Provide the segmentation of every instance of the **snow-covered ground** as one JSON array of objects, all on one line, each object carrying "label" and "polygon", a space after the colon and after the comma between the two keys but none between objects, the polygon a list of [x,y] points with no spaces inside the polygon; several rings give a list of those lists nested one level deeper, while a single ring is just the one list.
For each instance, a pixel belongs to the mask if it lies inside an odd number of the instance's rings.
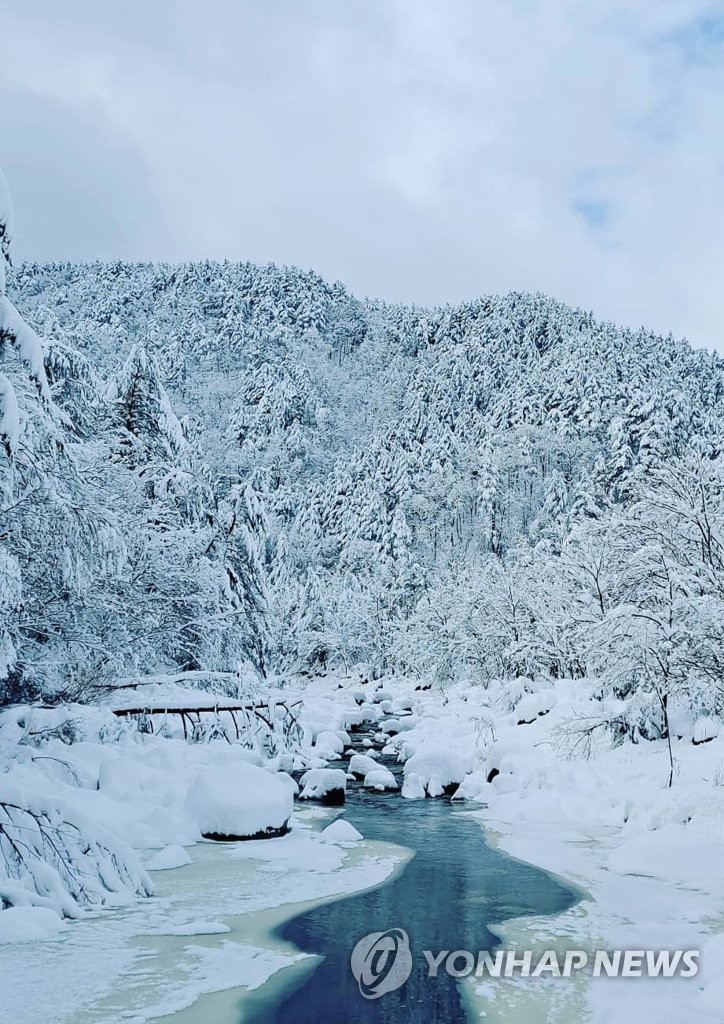
[{"label": "snow-covered ground", "polygon": [[[229,845],[203,843],[186,850],[192,859],[185,867],[154,872],[155,898],[116,912],[98,914],[67,926],[57,938],[0,946],[3,983],[2,1019],[30,1024],[113,1024],[121,1019],[139,1023],[189,1008],[187,1020],[234,1020],[233,1007],[245,990],[257,988],[277,971],[302,959],[297,951],[269,937],[270,929],[306,904],[378,884],[390,874],[404,857],[404,851],[383,844],[322,837],[332,811],[302,811],[293,833],[280,839]],[[230,1015],[209,1017],[206,995],[228,992]]]},{"label": "snow-covered ground", "polygon": [[[582,901],[563,916],[508,922],[502,930],[506,944],[520,949],[702,949],[700,971],[695,979],[591,979],[468,981],[471,1005],[489,1021],[636,1021],[640,1018],[693,1024],[720,1021],[724,954],[724,735],[714,720],[689,721],[672,711],[674,779],[669,789],[669,754],[666,742],[613,743],[605,724],[616,717],[616,706],[595,700],[595,685],[584,681],[529,681],[422,691],[400,679],[373,685],[327,677],[307,689],[301,720],[304,735],[296,750],[246,749],[223,739],[191,744],[180,737],[143,734],[103,710],[11,711],[0,717],[0,795],[79,823],[98,845],[100,876],[93,913],[60,891],[61,878],[30,877],[0,880],[0,891],[16,908],[0,912],[0,949],[9,1019],[80,1024],[124,1018],[139,1021],[185,1008],[209,993],[258,985],[297,955],[265,937],[268,927],[298,904],[381,883],[405,852],[364,842],[339,824],[325,835],[319,828],[338,812],[297,804],[289,836],[228,846],[201,842],[201,832],[256,832],[288,821],[295,785],[284,769],[322,770],[349,748],[352,731],[365,720],[386,752],[404,762],[403,796],[417,800],[454,788],[489,836],[509,853],[553,872],[582,889]],[[380,789],[390,784],[376,750],[350,756],[349,773]],[[58,987],[82,963],[84,986]],[[27,742],[29,733],[51,725],[56,731],[41,743]],[[68,730],[57,729],[64,715],[74,720],[73,743]],[[138,892],[154,890],[156,896],[139,901]]]}]

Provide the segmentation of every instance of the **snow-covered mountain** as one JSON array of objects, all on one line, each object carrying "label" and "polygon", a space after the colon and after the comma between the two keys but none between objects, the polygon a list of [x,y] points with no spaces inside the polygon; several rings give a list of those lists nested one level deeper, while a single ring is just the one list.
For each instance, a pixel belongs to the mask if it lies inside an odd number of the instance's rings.
[{"label": "snow-covered mountain", "polygon": [[[234,673],[243,665],[264,676],[305,672],[359,662],[428,678],[610,674],[618,691],[695,688],[697,701],[715,702],[710,682],[723,656],[708,627],[720,608],[721,455],[724,405],[724,364],[718,357],[648,332],[625,332],[538,294],[486,297],[457,307],[426,310],[357,300],[343,288],[297,269],[209,262],[180,266],[116,263],[23,265],[9,275],[8,288],[24,317],[43,339],[49,399],[7,340],[1,358],[21,408],[20,436],[5,454],[8,483],[1,552],[5,564],[5,694],[86,694],[130,676],[156,671]],[[673,645],[677,653],[662,675],[649,656]]]}]

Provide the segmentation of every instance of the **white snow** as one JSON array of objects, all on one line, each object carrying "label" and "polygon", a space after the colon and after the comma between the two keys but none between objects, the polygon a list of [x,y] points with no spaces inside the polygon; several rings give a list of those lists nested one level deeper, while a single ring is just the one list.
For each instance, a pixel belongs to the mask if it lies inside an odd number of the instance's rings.
[{"label": "white snow", "polygon": [[170,935],[185,936],[227,934],[232,930],[229,926],[221,922],[205,921],[193,921],[186,924],[170,927],[166,933]]},{"label": "white snow", "polygon": [[721,730],[721,726],[720,722],[709,716],[703,716],[696,719],[693,730],[693,741],[696,745],[708,742],[716,738]]},{"label": "white snow", "polygon": [[471,766],[470,761],[449,746],[435,744],[412,755],[405,763],[405,781],[402,793],[406,797],[419,795],[420,786],[432,797],[440,796],[448,785],[460,783]]},{"label": "white snow", "polygon": [[373,756],[366,754],[354,753],[350,759],[349,764],[349,772],[354,775],[363,778],[370,771],[376,770],[379,766]]},{"label": "white snow", "polygon": [[320,799],[337,790],[346,791],[346,773],[340,769],[314,768],[305,773],[302,777],[302,784],[301,799]]},{"label": "white snow", "polygon": [[380,765],[367,772],[364,778],[364,787],[379,790],[393,790],[399,788],[393,774],[387,767]]},{"label": "white snow", "polygon": [[210,767],[200,773],[190,788],[187,801],[189,812],[197,821],[202,835],[219,834],[238,837],[251,837],[268,831],[281,829],[289,823],[293,810],[293,793],[289,786],[264,769],[244,762],[234,766]]},{"label": "white snow", "polygon": [[50,404],[51,397],[45,370],[43,345],[37,335],[22,318],[10,300],[0,295],[0,327],[9,332],[14,339],[15,346],[28,367],[44,399]]},{"label": "white snow", "polygon": [[20,434],[20,414],[15,391],[9,380],[4,374],[0,373],[0,446],[5,447],[10,455],[14,454],[17,447]]},{"label": "white snow", "polygon": [[65,926],[60,916],[53,910],[46,908],[34,906],[18,906],[9,908],[0,912],[0,945],[11,943],[42,940],[53,938],[59,934]]},{"label": "white snow", "polygon": [[150,857],[144,864],[145,870],[157,871],[175,869],[191,863],[192,859],[184,848],[178,844],[170,844]]},{"label": "white snow", "polygon": [[339,733],[328,730],[324,730],[317,735],[314,745],[314,750],[317,755],[326,759],[333,759],[343,753],[345,744],[344,739],[340,737]]},{"label": "white snow", "polygon": [[326,842],[356,842],[363,839],[362,834],[350,823],[343,819],[337,819],[322,830],[320,838]]}]

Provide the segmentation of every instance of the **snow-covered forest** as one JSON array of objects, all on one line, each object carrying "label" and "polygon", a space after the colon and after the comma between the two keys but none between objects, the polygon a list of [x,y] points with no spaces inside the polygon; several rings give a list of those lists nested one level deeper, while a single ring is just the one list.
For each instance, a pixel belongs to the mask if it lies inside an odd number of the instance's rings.
[{"label": "snow-covered forest", "polygon": [[2,668],[4,701],[86,699],[142,675],[191,673],[205,685],[234,693],[239,680],[288,678],[366,662],[374,676],[393,671],[434,683],[535,675],[600,678],[601,686],[626,699],[616,728],[628,734],[661,735],[667,696],[707,711],[719,710],[724,643],[715,625],[722,615],[724,366],[718,357],[651,333],[623,331],[539,295],[488,296],[454,308],[424,310],[357,300],[342,287],[292,268],[208,262],[181,266],[108,264],[21,265],[6,275],[8,292],[24,320],[5,299],[3,346]]}]

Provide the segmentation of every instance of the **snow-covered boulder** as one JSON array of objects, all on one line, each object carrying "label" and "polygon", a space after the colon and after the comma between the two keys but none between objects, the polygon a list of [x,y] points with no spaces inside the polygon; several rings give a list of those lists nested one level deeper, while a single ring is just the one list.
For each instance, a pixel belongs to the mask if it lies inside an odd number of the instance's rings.
[{"label": "snow-covered boulder", "polygon": [[329,760],[339,757],[344,752],[344,740],[334,731],[326,730],[319,733],[315,739],[314,748],[314,752],[320,757]]},{"label": "snow-covered boulder", "polygon": [[399,788],[394,776],[390,770],[384,766],[380,765],[367,772],[364,778],[364,787],[381,791],[386,790],[393,790]]},{"label": "snow-covered boulder", "polygon": [[198,823],[199,830],[206,839],[233,840],[271,837],[281,835],[288,831],[293,809],[293,793],[289,784],[264,769],[245,763],[204,769],[191,785],[187,798],[187,807]]},{"label": "snow-covered boulder", "polygon": [[422,779],[417,774],[411,774],[404,778],[402,789],[402,796],[407,799],[424,799],[427,795],[425,785]]},{"label": "snow-covered boulder", "polygon": [[419,797],[421,786],[426,796],[435,797],[450,793],[452,789],[461,783],[471,766],[460,754],[448,748],[421,751],[409,758],[405,765],[405,783],[402,794],[409,798]]},{"label": "snow-covered boulder", "polygon": [[[462,801],[466,800],[475,802],[484,800],[486,795],[486,789],[488,785],[484,776],[479,773],[469,773],[463,780],[453,795],[453,799],[457,801]],[[496,771],[496,776],[500,773]]]},{"label": "snow-covered boulder", "polygon": [[374,723],[382,716],[378,707],[367,704],[362,706],[351,709],[345,709],[342,713],[342,724],[345,730],[352,732],[358,732],[363,730],[369,723]]},{"label": "snow-covered boulder", "polygon": [[384,733],[388,735],[395,735],[399,733],[413,730],[419,722],[419,717],[411,715],[402,719],[397,718],[391,719],[386,719],[380,722],[379,728]]},{"label": "snow-covered boulder", "polygon": [[364,838],[362,835],[352,824],[345,820],[341,819],[337,819],[325,828],[321,833],[320,837],[323,842],[356,842]]},{"label": "snow-covered boulder", "polygon": [[328,806],[340,806],[345,803],[346,791],[346,773],[340,769],[316,768],[305,773],[302,779],[303,787],[299,799],[308,800],[316,800]]},{"label": "snow-covered boulder", "polygon": [[374,758],[367,754],[356,753],[350,758],[349,767],[349,772],[353,775],[360,779],[364,778],[367,773],[377,768],[378,764]]}]

